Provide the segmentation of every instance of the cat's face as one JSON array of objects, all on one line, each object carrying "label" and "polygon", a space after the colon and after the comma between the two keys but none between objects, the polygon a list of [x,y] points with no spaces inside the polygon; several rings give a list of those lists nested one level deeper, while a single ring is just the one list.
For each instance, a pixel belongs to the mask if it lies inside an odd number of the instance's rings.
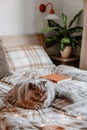
[{"label": "cat's face", "polygon": [[26,96],[27,100],[31,100],[35,102],[42,102],[46,99],[47,93],[46,94],[46,89],[45,85],[46,81],[40,81],[36,83],[32,82],[28,83],[26,94]]}]

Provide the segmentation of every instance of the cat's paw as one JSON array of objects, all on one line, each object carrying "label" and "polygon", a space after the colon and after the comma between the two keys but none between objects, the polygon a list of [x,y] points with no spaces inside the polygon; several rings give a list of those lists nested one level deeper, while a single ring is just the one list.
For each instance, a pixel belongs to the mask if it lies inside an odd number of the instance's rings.
[{"label": "cat's paw", "polygon": [[42,105],[41,103],[37,103],[35,106],[35,108],[36,110],[41,109]]}]

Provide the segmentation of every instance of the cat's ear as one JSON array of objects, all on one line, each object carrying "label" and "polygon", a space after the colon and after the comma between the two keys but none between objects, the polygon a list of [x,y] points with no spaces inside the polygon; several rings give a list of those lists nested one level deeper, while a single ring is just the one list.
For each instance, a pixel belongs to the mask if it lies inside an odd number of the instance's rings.
[{"label": "cat's ear", "polygon": [[28,85],[28,89],[30,90],[34,90],[35,89],[35,85],[31,82],[29,82]]},{"label": "cat's ear", "polygon": [[45,81],[42,81],[43,85],[45,85],[47,81],[43,80]]}]

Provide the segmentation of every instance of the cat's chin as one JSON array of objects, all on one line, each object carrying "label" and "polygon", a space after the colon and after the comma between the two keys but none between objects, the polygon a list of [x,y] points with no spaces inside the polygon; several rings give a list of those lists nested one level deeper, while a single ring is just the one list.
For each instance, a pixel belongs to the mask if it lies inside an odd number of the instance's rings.
[{"label": "cat's chin", "polygon": [[44,102],[47,97],[47,95],[44,96],[44,97],[40,99],[40,102]]}]

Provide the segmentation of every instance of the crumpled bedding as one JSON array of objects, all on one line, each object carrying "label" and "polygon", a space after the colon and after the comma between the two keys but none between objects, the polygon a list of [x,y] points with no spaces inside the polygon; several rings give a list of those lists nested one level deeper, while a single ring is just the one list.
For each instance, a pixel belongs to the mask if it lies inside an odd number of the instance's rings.
[{"label": "crumpled bedding", "polygon": [[56,73],[59,73],[71,76],[73,80],[82,81],[83,82],[87,82],[87,71],[83,70],[81,70],[77,68],[70,66],[64,65],[60,65],[56,67],[55,70]]},{"label": "crumpled bedding", "polygon": [[[82,71],[73,67],[70,67],[61,65],[55,68],[47,68],[39,70],[28,71],[20,73],[15,73],[17,74],[8,77],[1,80],[0,85],[0,130],[86,130],[87,128],[87,91],[87,81],[83,79],[81,81],[80,78],[83,75],[85,75],[85,79],[87,78],[87,73],[86,71]],[[45,109],[33,110],[26,109],[15,107],[7,103],[3,100],[3,98],[6,92],[8,92],[16,83],[21,82],[25,82],[32,79],[33,78],[37,78],[45,74],[54,73],[54,72],[59,73],[63,73],[69,75],[73,77],[72,80],[59,83],[58,85],[57,83],[57,90],[59,90],[59,92],[63,93],[66,91],[70,94],[74,101],[74,103],[73,104],[63,105],[63,108],[62,106],[60,110],[59,105],[60,104],[64,104],[64,100],[60,100],[55,102],[49,107]],[[80,77],[79,75],[80,73]]]}]

